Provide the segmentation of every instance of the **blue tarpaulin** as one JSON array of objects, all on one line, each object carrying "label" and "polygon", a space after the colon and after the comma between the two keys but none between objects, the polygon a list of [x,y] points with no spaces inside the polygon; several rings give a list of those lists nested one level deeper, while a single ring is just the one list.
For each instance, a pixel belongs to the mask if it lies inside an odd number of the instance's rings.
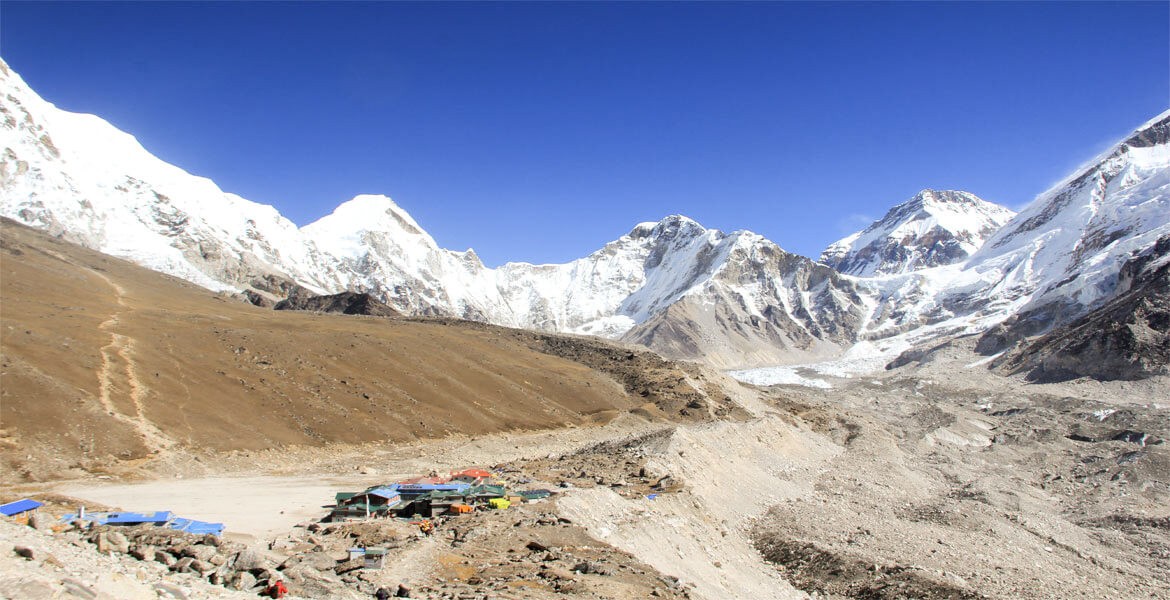
[{"label": "blue tarpaulin", "polygon": [[224,527],[223,523],[217,523],[207,522],[183,518],[174,518],[168,525],[169,528],[189,533],[201,535],[212,534],[217,536],[222,534]]},{"label": "blue tarpaulin", "polygon": [[98,525],[116,524],[121,525],[149,524],[162,525],[169,521],[175,515],[168,511],[157,511],[151,514],[128,512],[87,512],[83,518],[76,513],[66,514],[61,521],[68,522],[79,519],[92,522]]},{"label": "blue tarpaulin", "polygon": [[109,512],[104,524],[124,524],[128,525],[137,524],[164,524],[170,520],[174,515],[169,511],[158,511],[152,514],[127,512],[113,513]]},{"label": "blue tarpaulin", "polygon": [[61,520],[65,522],[71,522],[80,518],[98,525],[132,525],[149,524],[159,526],[165,526],[175,530],[201,535],[208,534],[221,535],[225,526],[221,523],[214,523],[178,517],[169,511],[157,511],[153,513],[116,512],[87,512],[83,518],[76,513],[66,514]]},{"label": "blue tarpaulin", "polygon": [[25,512],[36,509],[44,504],[30,499],[23,499],[0,506],[0,514],[7,516],[13,516]]}]

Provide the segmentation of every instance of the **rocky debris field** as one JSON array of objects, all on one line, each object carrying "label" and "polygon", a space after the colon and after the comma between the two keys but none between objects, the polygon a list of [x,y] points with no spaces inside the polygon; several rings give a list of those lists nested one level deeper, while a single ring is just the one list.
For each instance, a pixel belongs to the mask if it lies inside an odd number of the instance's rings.
[{"label": "rocky debris field", "polygon": [[836,441],[844,450],[816,481],[814,494],[775,504],[752,532],[758,551],[800,589],[837,598],[1170,598],[1170,450],[1164,442],[1170,432],[1170,404],[1165,404],[1164,383],[1113,384],[1079,381],[1068,384],[1024,386],[942,365],[935,368],[852,382],[827,391],[792,388],[774,389],[775,404]]},{"label": "rocky debris field", "polygon": [[[131,540],[131,535],[119,532],[74,530],[58,533],[45,529],[36,529],[0,520],[0,598],[16,600],[42,599],[129,600],[236,598],[257,598],[254,593],[236,591],[210,582],[189,566],[195,562],[194,557],[184,570],[173,569],[182,551],[178,542],[152,546],[172,559],[171,565],[150,558],[141,560],[130,553],[146,550],[147,546]],[[187,542],[183,547],[212,556],[225,557],[226,549]],[[211,550],[193,550],[197,547],[205,547]],[[105,553],[98,551],[98,543],[104,549]]]},{"label": "rocky debris field", "polygon": [[[79,522],[50,530],[48,517],[34,520],[35,528],[2,523],[0,546],[6,573],[23,574],[0,586],[0,598],[156,598],[234,597],[233,591],[255,597],[277,581],[282,581],[293,598],[370,598],[381,587],[403,597],[453,599],[534,598],[690,598],[677,578],[663,575],[630,555],[595,540],[587,532],[556,512],[551,500],[500,511],[487,511],[435,520],[435,530],[425,535],[415,523],[394,519],[333,523],[305,523],[257,548],[211,535],[199,536],[147,525],[130,527],[94,526]],[[384,568],[366,569],[362,558],[349,560],[348,549],[355,547],[382,547],[388,551]]]}]

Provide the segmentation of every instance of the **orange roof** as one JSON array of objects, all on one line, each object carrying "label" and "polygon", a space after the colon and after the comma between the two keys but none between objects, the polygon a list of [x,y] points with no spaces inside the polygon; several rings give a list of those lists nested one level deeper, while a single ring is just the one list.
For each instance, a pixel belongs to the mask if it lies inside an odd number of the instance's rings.
[{"label": "orange roof", "polygon": [[467,469],[453,474],[453,477],[462,476],[466,476],[478,478],[488,478],[492,476],[490,472],[480,469]]}]

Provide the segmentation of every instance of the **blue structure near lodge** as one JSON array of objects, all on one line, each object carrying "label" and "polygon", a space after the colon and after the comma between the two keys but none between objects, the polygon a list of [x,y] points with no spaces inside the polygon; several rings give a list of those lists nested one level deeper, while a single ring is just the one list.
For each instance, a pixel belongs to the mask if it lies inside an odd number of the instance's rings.
[{"label": "blue structure near lodge", "polygon": [[9,503],[0,505],[0,515],[14,519],[17,523],[27,524],[29,517],[37,511],[44,504],[33,499],[23,499]]},{"label": "blue structure near lodge", "polygon": [[70,522],[80,520],[99,525],[133,526],[142,525],[151,525],[199,535],[209,534],[218,536],[223,533],[224,527],[222,523],[207,522],[179,517],[169,511],[157,511],[153,513],[117,512],[96,512],[70,513],[61,518],[61,522]]}]

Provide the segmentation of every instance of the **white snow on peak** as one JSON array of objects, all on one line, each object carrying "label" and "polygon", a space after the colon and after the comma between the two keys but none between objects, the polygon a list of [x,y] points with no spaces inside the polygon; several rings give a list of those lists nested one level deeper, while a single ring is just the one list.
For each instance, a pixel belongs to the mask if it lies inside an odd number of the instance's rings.
[{"label": "white snow on peak", "polygon": [[641,224],[588,256],[563,264],[508,263],[496,269],[486,268],[474,253],[445,250],[405,211],[384,195],[358,195],[312,224],[299,229],[270,206],[253,203],[151,155],[132,137],[97,117],[65,112],[42,99],[0,60],[0,214],[93,248],[216,290],[278,290],[288,279],[321,293],[348,290],[370,292],[407,314],[446,315],[542,330],[619,337],[686,299],[687,318],[719,317],[695,339],[714,345],[739,331],[754,341],[803,338],[802,344],[864,340],[839,361],[812,369],[811,373],[840,376],[881,363],[904,347],[945,335],[979,333],[1021,311],[1056,303],[1069,308],[1052,314],[1076,315],[1113,295],[1121,263],[1170,231],[1170,110],[1039,198],[1019,215],[965,192],[924,190],[869,227],[832,245],[821,258],[848,276],[785,253],[775,243],[748,231],[722,233],[679,214]]},{"label": "white snow on peak", "polygon": [[970,260],[966,269],[987,275],[1005,282],[1001,293],[1029,297],[1024,309],[1052,303],[1090,307],[1100,303],[1114,292],[1120,267],[1132,254],[1152,245],[1157,239],[1170,234],[1170,110],[1131,135],[1094,164],[1041,195],[986,243]]},{"label": "white snow on peak", "polygon": [[366,235],[372,233],[408,240],[410,244],[402,244],[402,248],[410,252],[416,258],[439,249],[432,237],[424,231],[412,217],[385,195],[359,195],[339,205],[331,214],[301,228],[302,233],[317,244],[322,249],[338,257],[357,259],[370,250],[365,244]]},{"label": "white snow on peak", "polygon": [[820,260],[846,274],[863,277],[905,273],[961,261],[977,251],[986,239],[1015,215],[1009,209],[983,200],[966,191],[939,191],[927,189],[891,209],[885,216],[862,231],[853,234],[831,245],[823,252]]}]

